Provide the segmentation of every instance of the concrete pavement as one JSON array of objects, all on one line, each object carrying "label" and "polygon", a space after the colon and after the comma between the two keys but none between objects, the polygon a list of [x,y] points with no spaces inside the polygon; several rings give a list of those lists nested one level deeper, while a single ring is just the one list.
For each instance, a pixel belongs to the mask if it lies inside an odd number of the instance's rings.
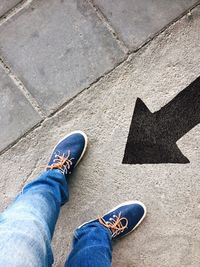
[{"label": "concrete pavement", "polygon": [[[196,1],[175,1],[170,6],[161,1],[153,7],[145,0],[142,7],[138,6],[139,12],[135,13],[137,0],[132,7],[131,1],[126,1],[122,9],[125,15],[119,17],[120,10],[119,3],[113,6],[111,1],[95,1],[95,3],[68,1],[57,2],[52,0],[47,13],[47,1],[25,1],[18,6],[19,12],[14,9],[0,26],[0,53],[2,70],[0,78],[0,91],[3,104],[0,113],[3,130],[0,136],[1,150],[1,180],[0,184],[1,210],[5,207],[26,182],[31,180],[41,172],[41,166],[46,163],[54,145],[59,139],[71,130],[81,129],[87,133],[89,138],[89,147],[84,159],[70,181],[71,196],[69,204],[62,208],[53,242],[55,257],[55,266],[62,266],[70,247],[71,236],[74,228],[83,222],[97,216],[122,201],[136,199],[143,201],[148,208],[148,217],[136,232],[114,245],[113,266],[149,266],[198,267],[200,260],[200,211],[199,160],[200,142],[198,137],[200,129],[198,125],[182,138],[178,143],[179,148],[190,160],[190,164],[159,164],[129,165],[121,164],[136,98],[141,97],[152,112],[160,109],[199,75],[200,49],[200,10],[199,6],[177,20],[156,36],[154,35],[192,5]],[[137,24],[137,13],[143,24]],[[152,12],[158,17],[151,20]],[[153,39],[141,47],[149,38]],[[64,15],[70,11],[69,16]]]}]

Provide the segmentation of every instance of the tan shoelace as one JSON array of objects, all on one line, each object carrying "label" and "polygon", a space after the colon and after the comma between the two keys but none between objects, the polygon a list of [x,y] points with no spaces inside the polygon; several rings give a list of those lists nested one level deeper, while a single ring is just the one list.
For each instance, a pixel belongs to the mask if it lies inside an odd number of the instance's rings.
[{"label": "tan shoelace", "polygon": [[[119,216],[113,215],[113,218],[110,218],[110,220],[106,222],[103,218],[103,217],[98,216],[98,218],[99,222],[107,228],[112,232],[112,237],[114,237],[118,235],[123,232],[127,228],[128,224],[128,219],[124,217],[121,217],[121,213],[120,212]],[[123,223],[124,221],[124,225]]]},{"label": "tan shoelace", "polygon": [[57,157],[58,158],[54,159],[54,163],[49,166],[47,166],[47,169],[53,170],[54,169],[59,169],[64,175],[65,171],[67,173],[73,163],[72,164],[72,160],[75,158],[69,158],[70,156],[70,150],[68,150],[68,154],[66,158],[64,155],[64,154],[60,156],[61,155],[57,155]]}]

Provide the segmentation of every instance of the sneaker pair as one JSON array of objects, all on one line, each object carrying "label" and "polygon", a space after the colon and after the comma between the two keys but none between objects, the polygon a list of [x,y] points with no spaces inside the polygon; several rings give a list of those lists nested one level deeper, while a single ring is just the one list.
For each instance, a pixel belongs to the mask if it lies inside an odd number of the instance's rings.
[{"label": "sneaker pair", "polygon": [[[142,221],[146,214],[146,208],[142,202],[136,201],[129,201],[121,204],[97,219],[87,222],[83,224],[78,228],[80,228],[91,222],[98,222],[102,225],[110,230],[111,235],[113,239],[117,239],[126,235],[133,231]],[[47,170],[59,169],[66,177],[70,174],[80,161],[84,154],[86,150],[87,144],[87,138],[86,134],[81,131],[76,131],[71,133],[66,136],[57,144],[53,150],[50,160],[47,167]]]}]

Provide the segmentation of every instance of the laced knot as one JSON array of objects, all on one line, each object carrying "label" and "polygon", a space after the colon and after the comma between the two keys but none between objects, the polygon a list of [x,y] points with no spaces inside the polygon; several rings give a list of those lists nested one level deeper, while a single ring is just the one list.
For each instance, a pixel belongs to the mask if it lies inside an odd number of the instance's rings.
[{"label": "laced knot", "polygon": [[114,237],[118,235],[123,232],[127,228],[128,224],[128,219],[124,217],[121,217],[121,213],[119,213],[119,216],[113,215],[113,218],[110,218],[109,221],[105,221],[103,218],[103,217],[98,216],[98,218],[99,222],[107,228],[112,232],[112,237]]},{"label": "laced knot", "polygon": [[70,150],[68,150],[68,154],[66,157],[65,154],[61,155],[57,154],[55,155],[55,159],[53,161],[54,163],[48,166],[47,165],[47,169],[53,170],[54,169],[59,169],[64,175],[64,173],[68,173],[68,171],[73,163],[72,160],[75,158],[69,158],[70,156]]}]

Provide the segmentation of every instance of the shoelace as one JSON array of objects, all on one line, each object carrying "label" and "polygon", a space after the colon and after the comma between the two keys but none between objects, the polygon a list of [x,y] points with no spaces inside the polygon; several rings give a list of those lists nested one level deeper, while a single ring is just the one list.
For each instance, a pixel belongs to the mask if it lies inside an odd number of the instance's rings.
[{"label": "shoelace", "polygon": [[[98,216],[98,218],[99,222],[107,228],[112,232],[112,237],[114,237],[118,235],[123,232],[127,228],[128,224],[128,219],[124,217],[121,217],[121,213],[119,213],[119,216],[113,215],[113,218],[110,218],[109,221],[105,221],[103,218],[103,217]],[[125,222],[124,224],[121,222]]]},{"label": "shoelace", "polygon": [[73,163],[72,164],[72,160],[75,158],[69,158],[70,156],[70,150],[68,150],[68,154],[65,158],[65,154],[61,155],[56,155],[57,158],[53,160],[54,162],[54,163],[48,166],[47,165],[47,169],[59,169],[64,175],[64,173],[68,173],[68,171]]}]

